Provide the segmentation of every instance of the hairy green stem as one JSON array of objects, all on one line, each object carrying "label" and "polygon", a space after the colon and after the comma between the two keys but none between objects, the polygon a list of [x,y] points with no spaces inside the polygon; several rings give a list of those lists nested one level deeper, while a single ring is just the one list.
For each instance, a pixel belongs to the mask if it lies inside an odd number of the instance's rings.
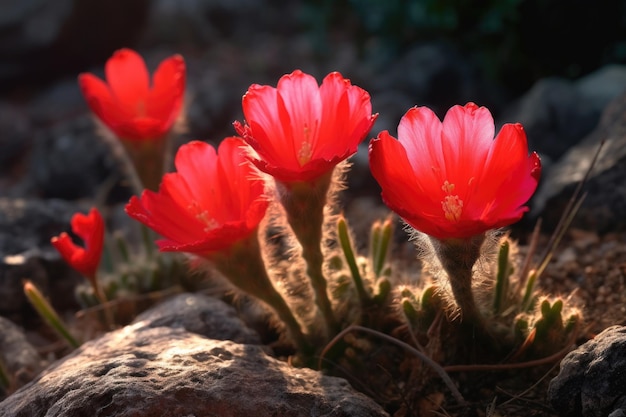
[{"label": "hairy green stem", "polygon": [[393,229],[390,216],[382,222],[377,222],[372,226],[371,237],[371,255],[374,273],[377,278],[381,276],[386,260],[393,231]]},{"label": "hairy green stem", "polygon": [[299,182],[286,184],[278,183],[281,202],[285,210],[291,228],[302,247],[302,256],[307,265],[307,273],[315,294],[315,302],[323,316],[329,331],[334,334],[339,330],[339,325],[335,318],[327,291],[327,282],[323,272],[324,258],[322,248],[324,217],[324,209],[331,178],[332,172],[313,182]]},{"label": "hairy green stem", "polygon": [[224,276],[234,285],[241,290],[261,300],[273,309],[287,328],[300,353],[307,355],[312,354],[312,348],[302,331],[300,325],[282,296],[275,288],[267,273],[262,257],[257,235],[255,231],[252,236],[235,244],[226,252],[206,256]]},{"label": "hairy green stem", "polygon": [[361,275],[357,264],[349,234],[347,222],[343,216],[340,216],[337,225],[337,230],[339,242],[351,272],[356,289],[362,306],[366,306],[369,302],[370,298],[365,289]]},{"label": "hairy green stem", "polygon": [[170,138],[166,134],[164,137],[144,140],[145,141],[136,142],[128,140],[121,140],[132,166],[126,167],[136,193],[140,195],[143,189],[148,189],[157,192],[165,169]]},{"label": "hairy green stem", "polygon": [[461,312],[463,321],[472,325],[477,332],[485,335],[489,334],[486,324],[480,311],[476,304],[472,289],[473,267],[480,256],[480,250],[485,238],[483,234],[466,239],[450,239],[442,240],[431,238],[436,254],[448,276],[454,298]]},{"label": "hairy green stem", "polygon": [[106,325],[110,331],[115,328],[115,321],[113,312],[109,303],[108,299],[99,282],[99,281],[95,275],[92,279],[89,279],[90,283],[91,283],[94,294],[98,300],[103,310]]},{"label": "hairy green stem", "polygon": [[54,309],[45,298],[36,286],[30,280],[24,280],[24,292],[28,300],[38,313],[44,320],[49,325],[72,347],[76,348],[80,346],[80,344],[73,336],[64,322],[63,322]]},{"label": "hairy green stem", "polygon": [[498,257],[496,279],[496,285],[495,289],[493,309],[496,314],[500,313],[506,298],[508,289],[508,282],[510,274],[509,257],[509,253],[510,247],[509,242],[505,240],[501,243]]}]

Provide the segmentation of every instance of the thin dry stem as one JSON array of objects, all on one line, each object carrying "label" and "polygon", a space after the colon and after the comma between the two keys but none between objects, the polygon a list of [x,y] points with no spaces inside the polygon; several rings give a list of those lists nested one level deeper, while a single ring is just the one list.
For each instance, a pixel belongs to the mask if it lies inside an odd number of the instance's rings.
[{"label": "thin dry stem", "polygon": [[537,249],[538,242],[541,229],[542,221],[540,218],[536,223],[532,234],[525,259],[520,272],[517,287],[514,294],[519,294],[525,287],[531,268],[532,263],[532,259]]},{"label": "thin dry stem", "polygon": [[518,394],[514,394],[510,393],[499,387],[496,387],[497,390],[510,396],[510,399],[500,404],[500,407],[510,403],[516,399],[520,399],[526,394],[533,390],[535,388],[552,373],[552,371],[558,367],[560,363],[555,363],[546,373],[533,384],[522,392]]},{"label": "thin dry stem", "polygon": [[567,205],[556,227],[541,258],[542,260],[537,270],[537,275],[540,276],[552,257],[555,249],[560,242],[565,232],[569,227],[586,196],[586,192],[581,196],[582,189],[588,180],[591,173],[596,164],[605,142],[604,138],[600,143],[595,153],[585,174],[578,184],[569,200]]},{"label": "thin dry stem", "polygon": [[465,400],[451,379],[443,368],[429,357],[423,353],[404,342],[381,332],[365,327],[357,325],[351,325],[336,335],[328,344],[321,353],[318,363],[318,368],[320,368],[325,355],[333,346],[347,334],[353,331],[361,331],[375,336],[397,345],[416,356],[437,373],[449,389],[457,402],[460,404],[466,404]]},{"label": "thin dry stem", "polygon": [[572,342],[574,340],[570,340],[563,349],[549,356],[535,360],[517,363],[497,364],[483,364],[461,365],[456,365],[444,366],[443,369],[447,372],[464,372],[487,371],[503,371],[517,369],[521,369],[539,366],[555,362],[561,359],[575,347]]},{"label": "thin dry stem", "polygon": [[94,294],[100,303],[102,307],[104,315],[107,328],[111,330],[115,328],[115,321],[113,313],[111,309],[111,304],[109,303],[105,293],[104,293],[97,277],[93,277],[95,278],[89,280],[92,286]]}]

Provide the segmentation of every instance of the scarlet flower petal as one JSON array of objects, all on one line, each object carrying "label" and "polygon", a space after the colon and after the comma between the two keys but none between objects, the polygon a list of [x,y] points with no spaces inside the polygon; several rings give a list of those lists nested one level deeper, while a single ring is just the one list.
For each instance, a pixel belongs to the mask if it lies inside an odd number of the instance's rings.
[{"label": "scarlet flower petal", "polygon": [[[443,157],[442,141],[440,140],[442,127],[441,122],[433,111],[425,107],[415,107],[410,109],[401,120],[398,129],[398,139],[400,143],[405,150],[412,168],[418,178],[422,178],[428,182],[440,181],[447,176],[445,161]],[[420,163],[420,162],[427,155],[431,165]],[[422,138],[422,140],[411,140],[411,138]]]},{"label": "scarlet flower petal", "polygon": [[320,127],[319,136],[323,138],[336,137],[336,138],[349,137],[355,139],[347,143],[348,147],[343,154],[337,155],[336,148],[334,141],[325,141],[319,144],[319,153],[322,158],[328,161],[335,159],[339,156],[342,160],[356,153],[358,145],[362,140],[369,132],[375,119],[372,115],[372,108],[369,94],[365,90],[352,85],[337,72],[333,72],[325,77],[320,88],[320,94],[324,105],[322,109],[322,118],[324,122]]},{"label": "scarlet flower petal", "polygon": [[[283,100],[276,89],[268,86],[252,85],[243,97],[242,102],[243,110],[247,118],[248,127],[244,131],[239,133],[256,151],[262,153],[265,159],[271,161],[281,160],[281,155],[294,156],[296,152],[294,142],[290,137],[291,129],[282,129],[283,122],[291,126],[291,121]],[[296,158],[284,158],[286,163],[290,164],[287,168],[291,170],[296,169]]]},{"label": "scarlet flower petal", "polygon": [[53,245],[69,265],[89,279],[95,279],[96,272],[102,255],[104,240],[104,220],[97,209],[92,208],[88,214],[77,213],[72,217],[71,222],[72,231],[82,239],[84,243],[84,248],[73,243],[69,235],[65,233],[51,239]]},{"label": "scarlet flower petal", "polygon": [[104,81],[90,73],[84,73],[79,75],[78,79],[80,88],[89,106],[94,114],[107,126],[115,126],[119,125],[121,120],[124,120],[125,116],[118,106],[116,101],[111,94],[109,87]]},{"label": "scarlet flower petal", "polygon": [[206,142],[192,141],[180,147],[175,158],[177,172],[166,174],[157,193],[145,189],[140,198],[133,196],[126,207],[126,212],[133,218],[145,224],[165,238],[156,242],[162,251],[182,251],[208,257],[213,253],[227,250],[236,243],[252,234],[264,216],[269,202],[265,195],[265,180],[246,159],[245,144],[240,138],[232,137],[223,140],[217,151]]},{"label": "scarlet flower petal", "polygon": [[274,176],[276,180],[286,183],[314,180],[329,172],[340,162],[355,153],[358,145],[368,133],[377,117],[371,114],[370,96],[365,90],[352,85],[337,72],[329,74],[320,87],[312,76],[297,70],[282,77],[275,88],[267,86],[252,85],[242,99],[243,112],[246,119],[246,124],[235,123],[236,130],[259,155],[252,159],[259,169]]},{"label": "scarlet flower petal", "polygon": [[[385,204],[415,227],[427,234],[438,234],[437,224],[430,221],[438,216],[441,209],[440,202],[428,195],[428,189],[423,186],[420,176],[407,175],[407,172],[412,172],[412,168],[409,154],[401,142],[390,136],[387,131],[382,131],[378,137],[370,142],[369,151],[371,172],[379,183],[382,189],[381,195]],[[428,186],[428,179],[424,185]]]},{"label": "scarlet flower petal", "polygon": [[185,84],[185,61],[178,55],[168,58],[161,63],[155,72],[152,86],[145,62],[139,54],[129,49],[122,49],[115,52],[105,65],[106,83],[91,74],[81,74],[78,79],[81,90],[91,110],[106,126],[122,140],[146,141],[160,139],[170,131],[182,109]]},{"label": "scarlet flower petal", "polygon": [[175,55],[162,61],[154,73],[153,78],[152,88],[149,93],[149,97],[146,103],[147,113],[152,118],[163,121],[167,125],[172,125],[182,108],[186,77],[185,73],[186,69],[184,59],[179,55]]},{"label": "scarlet flower petal", "polygon": [[[482,169],[484,161],[493,143],[495,128],[493,119],[489,111],[484,107],[479,107],[473,103],[469,103],[464,106],[454,106],[447,113],[443,120],[441,137],[442,149],[446,170],[446,178],[450,183],[459,184],[458,187],[463,187],[461,179],[465,178],[468,172],[479,174]],[[467,197],[467,188],[456,189],[460,196]]]},{"label": "scarlet flower petal", "polygon": [[122,49],[115,52],[111,58],[105,63],[105,74],[112,93],[119,105],[124,107],[127,112],[131,114],[137,112],[137,108],[148,95],[150,88],[150,80],[148,71],[145,63],[142,57],[134,51],[129,49]]},{"label": "scarlet flower petal", "polygon": [[414,228],[439,239],[466,238],[484,233],[488,229],[502,227],[519,220],[528,208],[524,206],[536,189],[541,171],[540,160],[535,152],[529,156],[526,136],[520,124],[506,124],[494,139],[495,127],[492,116],[486,108],[469,103],[464,106],[455,106],[449,110],[442,123],[428,108],[412,108],[403,116],[398,129],[398,141],[385,131],[370,143],[370,164],[372,173],[381,186],[383,201]]}]

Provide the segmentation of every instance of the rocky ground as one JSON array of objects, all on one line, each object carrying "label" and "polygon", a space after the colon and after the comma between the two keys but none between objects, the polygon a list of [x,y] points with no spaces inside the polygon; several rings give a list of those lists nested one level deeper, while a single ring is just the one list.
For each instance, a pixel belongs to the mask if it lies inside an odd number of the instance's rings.
[{"label": "rocky ground", "polygon": [[[568,301],[582,309],[585,318],[576,347],[613,325],[626,325],[626,107],[626,68],[619,65],[598,66],[577,77],[542,77],[518,94],[491,80],[471,58],[452,43],[438,39],[408,44],[391,59],[380,54],[382,41],[374,36],[362,45],[354,41],[351,20],[340,30],[302,30],[300,16],[307,9],[298,2],[272,1],[272,8],[253,0],[223,1],[172,1],[115,3],[100,10],[76,10],[69,1],[58,1],[58,8],[14,7],[0,13],[7,17],[0,25],[12,34],[0,42],[6,58],[0,66],[0,225],[0,314],[12,322],[2,321],[1,352],[18,388],[34,379],[38,383],[0,403],[1,415],[86,415],[97,406],[105,416],[118,412],[120,408],[146,398],[143,415],[156,415],[170,401],[191,403],[191,408],[174,412],[183,415],[250,415],[251,410],[265,410],[283,402],[282,415],[301,415],[314,407],[321,416],[395,415],[508,416],[609,415],[610,410],[589,399],[573,405],[575,411],[557,408],[547,400],[548,383],[559,372],[558,358],[530,369],[495,371],[469,369],[449,373],[471,405],[458,406],[440,381],[418,402],[402,405],[419,381],[388,380],[394,406],[385,410],[341,380],[287,367],[285,362],[269,359],[258,335],[238,321],[231,307],[197,299],[187,319],[175,316],[180,307],[165,306],[167,319],[155,315],[104,337],[105,355],[97,357],[97,343],[90,343],[40,375],[42,369],[70,352],[40,323],[22,294],[21,279],[31,277],[70,320],[79,307],[70,295],[80,279],[62,263],[48,239],[66,229],[72,214],[95,203],[107,208],[106,215],[112,228],[129,229],[129,222],[119,209],[129,196],[114,158],[98,135],[75,82],[80,71],[101,72],[104,60],[119,46],[137,47],[151,66],[172,53],[183,53],[188,67],[187,129],[178,140],[204,139],[214,143],[233,133],[231,121],[241,119],[240,98],[251,83],[273,84],[283,74],[299,68],[320,78],[335,69],[371,93],[374,110],[380,114],[371,136],[386,128],[393,133],[402,114],[412,105],[428,105],[442,115],[451,105],[473,101],[491,108],[498,124],[521,121],[528,134],[530,147],[541,154],[544,168],[541,188],[531,202],[532,212],[512,230],[526,252],[536,219],[544,219],[537,254],[545,248],[562,212],[602,141],[603,151],[585,186],[586,198],[538,284],[548,293],[572,298]],[[365,148],[356,155],[343,203],[358,234],[368,227],[368,218],[386,213],[368,169]],[[194,381],[225,378],[232,387],[241,386],[249,370],[269,369],[275,386],[282,387],[260,405],[254,381],[240,390],[202,391]],[[394,254],[410,265],[416,254],[399,231]],[[385,405],[385,393],[369,391],[353,381],[356,388]],[[83,387],[70,385],[72,378],[80,378],[81,369],[91,370]],[[229,324],[230,333],[206,318],[216,314]],[[224,398],[241,398],[242,409],[230,409]],[[208,412],[197,400],[210,398],[216,407]],[[149,391],[121,390],[121,386],[141,386],[144,381]],[[614,403],[617,410],[626,394],[618,389]],[[60,388],[49,385],[57,375],[65,375]],[[216,327],[222,338],[237,342],[214,342]],[[371,372],[382,380],[386,369],[378,368]],[[57,414],[64,407],[78,414]],[[179,390],[170,378],[180,378]],[[147,338],[158,342],[151,348]],[[577,399],[576,390],[566,393]]]}]

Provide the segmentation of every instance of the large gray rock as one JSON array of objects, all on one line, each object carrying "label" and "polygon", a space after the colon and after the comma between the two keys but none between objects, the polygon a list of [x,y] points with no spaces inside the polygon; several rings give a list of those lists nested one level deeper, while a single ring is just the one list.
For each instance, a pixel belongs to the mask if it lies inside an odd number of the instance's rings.
[{"label": "large gray rock", "polygon": [[558,159],[565,151],[578,142],[596,126],[601,109],[595,110],[589,103],[585,101],[572,82],[558,78],[547,78],[539,81],[520,99],[505,112],[501,119],[503,123],[521,123],[526,131],[530,148],[554,160]]},{"label": "large gray rock", "polygon": [[605,66],[584,77],[581,78],[575,82],[576,87],[585,100],[597,109],[603,109],[614,99],[626,91],[626,65],[620,65],[615,64]]},{"label": "large gray rock", "polygon": [[10,389],[15,389],[20,387],[31,381],[43,368],[44,363],[34,347],[29,343],[23,330],[4,317],[0,317],[0,359],[10,379],[11,384]]},{"label": "large gray rock", "polygon": [[138,315],[133,322],[148,328],[163,327],[182,328],[190,332],[209,338],[219,340],[230,340],[238,343],[251,344],[261,344],[260,336],[249,328],[245,324],[237,315],[235,308],[216,298],[194,293],[184,293],[173,297]]},{"label": "large gray rock", "polygon": [[519,99],[507,108],[499,119],[500,123],[521,123],[526,131],[531,149],[555,161],[571,148],[585,138],[597,125],[603,111],[608,104],[626,90],[626,66],[612,65],[600,69],[575,81],[571,81],[561,78],[546,78],[539,81]]},{"label": "large gray rock", "polygon": [[581,142],[573,147],[543,175],[539,189],[533,200],[532,217],[541,216],[544,220],[544,226],[548,229],[556,225],[579,182],[583,179],[600,144],[604,141],[602,151],[584,189],[588,194],[573,222],[575,227],[602,232],[621,230],[626,226],[626,153],[626,92],[611,102],[604,111],[599,126]]},{"label": "large gray rock", "polygon": [[149,328],[137,323],[87,343],[70,355],[54,364],[32,382],[0,403],[0,415],[17,417],[136,416],[148,417],[155,416],[238,417],[261,416],[343,416],[347,417],[388,416],[373,400],[353,390],[344,379],[324,376],[313,370],[292,367],[285,362],[267,356],[261,346],[237,344],[229,341],[215,341],[178,329],[165,327]]},{"label": "large gray rock", "polygon": [[561,368],[559,373],[550,383],[548,391],[548,400],[559,415],[570,417],[616,417],[626,415],[626,326],[613,326],[606,329],[594,338],[568,354],[561,362]]}]

